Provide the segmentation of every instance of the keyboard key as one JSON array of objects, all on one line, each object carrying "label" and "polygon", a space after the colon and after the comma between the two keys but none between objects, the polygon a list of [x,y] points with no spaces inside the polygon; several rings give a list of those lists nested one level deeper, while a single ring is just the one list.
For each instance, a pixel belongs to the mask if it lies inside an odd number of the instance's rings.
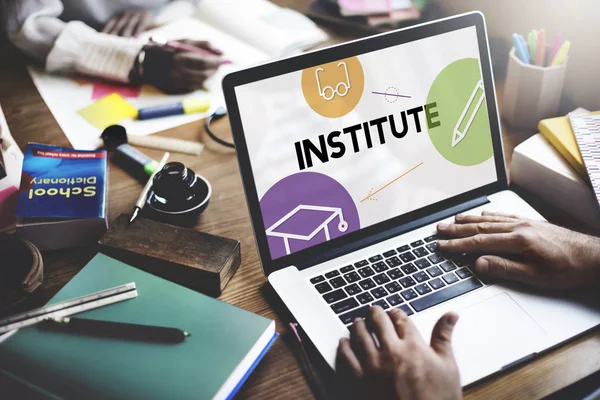
[{"label": "keyboard key", "polygon": [[368,290],[373,288],[376,286],[372,279],[368,278],[359,282],[359,284],[363,290]]},{"label": "keyboard key", "polygon": [[310,279],[310,282],[314,284],[321,282],[322,282],[326,279],[321,275],[319,276],[317,276]]},{"label": "keyboard key", "polygon": [[379,261],[383,259],[382,255],[377,255],[370,257],[368,260],[372,263]]},{"label": "keyboard key", "polygon": [[436,278],[434,279],[433,279],[428,282],[431,287],[435,290],[436,290],[445,286],[445,284],[440,278]]},{"label": "keyboard key", "polygon": [[374,276],[373,279],[378,285],[382,285],[386,283],[390,282],[390,279],[386,274],[382,273]]},{"label": "keyboard key", "polygon": [[453,257],[452,258],[456,265],[460,267],[466,266],[473,265],[475,261],[475,257],[465,254],[467,253],[464,253],[460,255],[453,255]]},{"label": "keyboard key", "polygon": [[346,273],[352,271],[354,268],[354,266],[350,265],[343,267],[340,269],[341,273]]},{"label": "keyboard key", "polygon": [[382,272],[388,269],[388,268],[387,264],[383,261],[379,261],[371,266],[376,272]]},{"label": "keyboard key", "polygon": [[363,267],[369,265],[368,261],[366,260],[362,260],[355,263],[354,264],[355,267],[358,268]]},{"label": "keyboard key", "polygon": [[412,264],[407,264],[399,268],[404,272],[404,273],[408,275],[413,273],[417,271],[417,268]]},{"label": "keyboard key", "polygon": [[456,269],[456,266],[450,261],[445,261],[442,263],[438,265],[446,272],[448,272]]},{"label": "keyboard key", "polygon": [[414,248],[422,245],[425,243],[421,240],[416,240],[418,241],[413,242],[409,245]]},{"label": "keyboard key", "polygon": [[393,256],[396,254],[396,250],[392,249],[392,250],[387,251],[383,253],[383,256],[386,258]]},{"label": "keyboard key", "polygon": [[373,303],[372,302],[372,306],[379,306],[383,308],[384,310],[389,308],[390,307],[386,301],[384,300],[386,299],[382,299],[377,301]]},{"label": "keyboard key", "polygon": [[370,302],[374,300],[372,296],[368,292],[364,292],[356,296],[356,297],[361,304],[365,304]]},{"label": "keyboard key", "polygon": [[459,280],[457,276],[456,275],[452,273],[445,274],[447,275],[442,276],[442,278],[447,284],[451,284],[458,281]]},{"label": "keyboard key", "polygon": [[397,268],[394,268],[387,272],[388,276],[393,280],[399,279],[400,277],[404,276],[402,272]]},{"label": "keyboard key", "polygon": [[417,312],[421,311],[468,292],[483,286],[477,279],[472,278],[464,280],[456,284],[434,292],[428,295],[413,301],[410,304]]},{"label": "keyboard key", "polygon": [[418,282],[422,282],[426,281],[430,279],[429,275],[427,275],[424,271],[420,271],[411,276]]},{"label": "keyboard key", "polygon": [[403,303],[404,300],[397,294],[395,294],[386,298],[387,302],[392,306],[395,306],[399,304]]},{"label": "keyboard key", "polygon": [[334,278],[332,277],[338,276],[340,275],[339,271],[335,270],[333,271],[331,271],[325,274],[325,277],[329,279]]},{"label": "keyboard key", "polygon": [[401,253],[400,258],[405,263],[413,261],[417,258],[410,252],[407,252],[402,254]]},{"label": "keyboard key", "polygon": [[393,257],[386,259],[386,263],[392,268],[401,265],[402,263],[398,257],[394,256]]},{"label": "keyboard key", "polygon": [[385,285],[385,287],[390,293],[394,293],[401,290],[402,288],[402,287],[397,281],[393,281]]},{"label": "keyboard key", "polygon": [[402,278],[399,281],[400,284],[405,288],[411,287],[412,286],[416,284],[416,282],[409,276]]},{"label": "keyboard key", "polygon": [[425,246],[429,251],[433,253],[437,251],[438,249],[438,247],[437,242],[433,242],[425,245]]},{"label": "keyboard key", "polygon": [[441,262],[445,259],[442,256],[437,253],[436,253],[427,257],[430,262],[434,264],[436,264]]},{"label": "keyboard key", "polygon": [[427,268],[431,266],[431,264],[430,262],[423,258],[423,259],[416,260],[414,263],[419,269],[423,269]]},{"label": "keyboard key", "polygon": [[423,247],[420,247],[415,249],[414,248],[413,252],[418,258],[424,257],[430,253]]},{"label": "keyboard key", "polygon": [[415,288],[415,289],[420,295],[424,295],[429,293],[433,291],[432,290],[426,283],[422,283],[424,284],[418,285]]},{"label": "keyboard key", "polygon": [[437,239],[437,237],[434,233],[433,235],[429,236],[424,239],[424,241],[428,243],[433,241]]},{"label": "keyboard key", "polygon": [[366,318],[367,315],[369,311],[369,307],[368,305],[353,310],[347,313],[340,315],[339,317],[342,323],[347,325],[353,323],[353,321],[357,318]]},{"label": "keyboard key", "polygon": [[315,287],[318,292],[322,294],[332,290],[331,286],[327,282],[323,282],[316,285]]},{"label": "keyboard key", "polygon": [[353,298],[349,298],[347,299],[342,301],[331,305],[331,309],[335,312],[333,313],[339,314],[347,311],[358,306],[360,304]]},{"label": "keyboard key", "polygon": [[387,292],[383,287],[378,287],[378,288],[371,290],[371,292],[370,293],[377,299],[381,298],[389,294]]},{"label": "keyboard key", "polygon": [[337,290],[327,293],[323,296],[324,300],[328,303],[333,303],[348,297],[344,291],[343,289],[337,289]]},{"label": "keyboard key", "polygon": [[361,279],[361,277],[354,271],[344,275],[344,278],[350,283],[356,282],[357,281]]},{"label": "keyboard key", "polygon": [[414,311],[407,305],[400,305],[400,306],[396,308],[398,308],[405,312],[407,316],[414,314]]},{"label": "keyboard key", "polygon": [[405,300],[411,300],[417,297],[417,295],[411,288],[400,293]]},{"label": "keyboard key", "polygon": [[358,285],[354,283],[348,286],[346,286],[345,291],[346,291],[348,295],[353,296],[361,292],[363,292],[362,291]]},{"label": "keyboard key", "polygon": [[410,250],[410,246],[408,245],[404,245],[396,249],[399,253],[402,253],[407,251]]},{"label": "keyboard key", "polygon": [[461,279],[465,279],[472,276],[472,275],[471,271],[467,268],[462,268],[458,270],[457,269],[456,273]]},{"label": "keyboard key", "polygon": [[431,267],[426,270],[432,278],[440,275],[444,273],[438,268],[440,267],[435,266]]},{"label": "keyboard key", "polygon": [[337,277],[335,278],[330,280],[329,282],[333,288],[337,288],[345,286],[348,283],[341,277]]},{"label": "keyboard key", "polygon": [[365,267],[358,270],[358,271],[361,276],[361,277],[366,278],[374,275],[375,273],[372,268],[368,267]]}]

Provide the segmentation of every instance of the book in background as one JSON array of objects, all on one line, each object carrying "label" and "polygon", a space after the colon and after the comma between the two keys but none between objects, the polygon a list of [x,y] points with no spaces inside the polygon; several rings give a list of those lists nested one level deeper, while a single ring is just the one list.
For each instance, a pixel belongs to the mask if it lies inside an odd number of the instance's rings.
[{"label": "book in background", "polygon": [[351,30],[354,34],[358,30],[371,33],[381,32],[409,26],[420,21],[434,19],[440,17],[439,12],[432,4],[428,5],[426,0],[317,0],[311,4],[306,13],[309,17],[319,22],[332,25],[342,29]]},{"label": "book in background", "polygon": [[[550,118],[542,120],[538,123],[538,128],[540,132],[556,149],[583,179],[588,179],[588,175],[570,122],[568,116],[559,116],[561,117]],[[581,107],[572,112],[578,114],[588,114],[589,112]],[[600,111],[595,111],[590,114],[600,114]]]},{"label": "book in background", "polygon": [[569,218],[575,219],[581,225],[587,226],[592,233],[600,233],[600,210],[593,192],[589,185],[577,172],[545,136],[538,133],[517,146],[514,151],[510,169],[511,185],[516,185],[533,194],[560,210]]},{"label": "book in background", "polygon": [[[53,304],[124,284],[134,282],[139,294],[135,298],[77,314],[78,318],[178,328],[191,334],[183,342],[176,344],[153,343],[79,335],[44,329],[36,325],[21,329],[0,343],[0,377],[3,393],[29,392],[33,398],[110,399],[231,399],[239,389],[265,354],[277,336],[274,321],[193,291],[98,253],[48,304]],[[25,398],[15,394],[10,398]]]},{"label": "book in background", "polygon": [[107,155],[105,150],[89,151],[76,150],[41,144],[29,143],[26,149],[23,164],[23,179],[17,205],[17,233],[20,237],[33,243],[41,250],[75,247],[95,244],[107,229]]},{"label": "book in background", "polygon": [[12,137],[2,110],[0,106],[0,232],[12,230],[16,227],[16,212],[18,195],[21,178],[21,172],[23,160],[23,154]]}]

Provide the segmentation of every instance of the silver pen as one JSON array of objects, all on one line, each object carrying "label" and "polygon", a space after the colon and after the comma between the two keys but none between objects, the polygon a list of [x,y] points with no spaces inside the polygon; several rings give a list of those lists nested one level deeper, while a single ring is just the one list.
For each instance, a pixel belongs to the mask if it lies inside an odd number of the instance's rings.
[{"label": "silver pen", "polygon": [[129,222],[130,225],[136,219],[139,213],[144,206],[146,202],[148,194],[153,182],[155,175],[163,168],[167,161],[171,153],[166,152],[163,156],[158,166],[148,180],[141,193],[134,207],[133,208],[133,212]]}]

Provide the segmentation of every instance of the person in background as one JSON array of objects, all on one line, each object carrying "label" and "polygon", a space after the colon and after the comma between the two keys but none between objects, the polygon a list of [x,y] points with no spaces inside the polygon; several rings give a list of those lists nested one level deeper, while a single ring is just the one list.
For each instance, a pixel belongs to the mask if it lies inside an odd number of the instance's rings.
[{"label": "person in background", "polygon": [[[462,399],[462,393],[457,365],[453,355],[451,342],[453,330],[459,316],[453,312],[443,315],[433,329],[430,343],[425,342],[412,322],[403,311],[394,308],[386,313],[381,307],[372,307],[366,321],[359,319],[355,320],[350,339],[342,338],[338,347],[337,370],[346,381],[356,384],[349,388],[350,398],[445,400]],[[438,224],[438,235],[447,239],[438,241],[439,250],[446,253],[467,253],[479,255],[475,262],[475,268],[478,274],[498,279],[511,280],[550,290],[563,290],[589,286],[600,286],[600,238],[571,231],[546,222],[528,220],[512,215],[485,212],[480,216],[457,215],[454,224]],[[379,345],[374,341],[371,331],[376,337]]]},{"label": "person in background", "polygon": [[67,74],[80,74],[118,82],[149,83],[168,93],[188,92],[202,87],[205,80],[213,74],[222,62],[221,53],[205,41],[187,41],[187,43],[208,50],[215,55],[181,51],[153,43],[136,39],[137,35],[154,25],[163,24],[178,17],[192,15],[195,11],[195,1],[143,0],[0,0],[2,26],[8,39],[25,54],[43,65],[48,72]]}]

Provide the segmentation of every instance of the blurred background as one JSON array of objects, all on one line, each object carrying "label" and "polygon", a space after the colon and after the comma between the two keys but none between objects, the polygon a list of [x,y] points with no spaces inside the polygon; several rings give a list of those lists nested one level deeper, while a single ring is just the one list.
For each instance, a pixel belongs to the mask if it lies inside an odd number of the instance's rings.
[{"label": "blurred background", "polygon": [[[564,114],[580,106],[589,110],[600,109],[600,43],[597,39],[600,28],[600,0],[503,0],[499,1],[485,0],[430,0],[428,1],[413,1],[414,5],[422,9],[419,19],[397,24],[403,26],[438,18],[478,10],[482,12],[486,19],[496,80],[504,78],[508,60],[507,55],[512,45],[511,37],[513,33],[520,33],[524,35],[531,30],[545,28],[547,38],[553,38],[557,32],[561,32],[572,44],[569,54],[569,62],[559,114]],[[319,0],[309,6],[308,15],[326,25],[335,26],[336,32],[345,31],[350,35],[356,34],[357,28],[331,22],[327,24],[326,14],[335,15],[337,5],[335,0]],[[290,0],[277,2],[302,12],[307,12],[305,1]],[[397,27],[389,24],[363,31],[365,35]],[[317,8],[328,12],[316,13]]]}]

